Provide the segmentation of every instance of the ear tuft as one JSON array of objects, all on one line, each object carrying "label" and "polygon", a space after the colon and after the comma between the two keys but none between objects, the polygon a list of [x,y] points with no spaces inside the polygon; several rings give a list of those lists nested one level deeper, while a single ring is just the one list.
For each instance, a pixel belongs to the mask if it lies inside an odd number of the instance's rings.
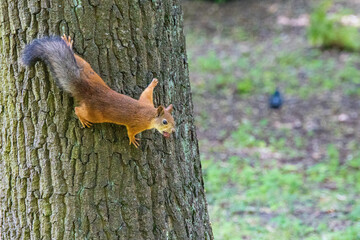
[{"label": "ear tuft", "polygon": [[165,110],[169,112],[170,114],[173,110],[173,106],[171,103]]},{"label": "ear tuft", "polygon": [[158,117],[164,115],[164,110],[165,110],[163,106],[159,106],[157,109],[157,115]]}]

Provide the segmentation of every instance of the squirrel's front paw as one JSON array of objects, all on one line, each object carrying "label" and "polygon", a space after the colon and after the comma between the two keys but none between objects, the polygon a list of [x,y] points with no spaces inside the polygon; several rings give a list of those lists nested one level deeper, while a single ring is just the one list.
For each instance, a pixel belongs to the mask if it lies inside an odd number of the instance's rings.
[{"label": "squirrel's front paw", "polygon": [[135,138],[130,139],[130,141],[129,145],[133,144],[136,148],[137,148],[141,145],[137,142],[141,140],[140,139],[133,137]]}]

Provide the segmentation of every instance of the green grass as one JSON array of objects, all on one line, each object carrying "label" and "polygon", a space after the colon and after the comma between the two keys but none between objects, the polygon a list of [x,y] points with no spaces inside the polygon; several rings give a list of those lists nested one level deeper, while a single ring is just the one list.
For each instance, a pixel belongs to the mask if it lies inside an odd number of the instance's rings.
[{"label": "green grass", "polygon": [[[307,30],[308,34],[308,38],[310,43],[315,46],[327,48],[332,48],[334,47],[354,51],[360,50],[360,42],[359,44],[360,35],[359,30],[355,27],[351,26],[347,26],[340,23],[340,19],[344,14],[339,13],[330,15],[329,12],[330,8],[334,5],[332,0],[323,1],[315,8],[310,17],[310,24]],[[347,10],[345,11],[348,13],[350,12]]]},{"label": "green grass", "polygon": [[[360,194],[359,184],[360,180],[360,173],[358,169],[360,158],[352,159],[344,164],[339,164],[339,151],[332,145],[328,145],[328,155],[325,161],[304,170],[303,167],[289,164],[279,165],[270,160],[266,163],[251,159],[245,159],[234,156],[223,162],[212,159],[202,159],[205,187],[210,207],[210,215],[216,239],[241,239],[245,236],[249,239],[319,239],[323,236],[328,236],[324,239],[359,239],[360,232],[355,229],[359,227],[360,205],[353,200]],[[347,221],[347,227],[339,230],[332,229],[330,222],[342,222]],[[335,186],[335,190],[323,188],[322,184],[329,184],[330,182]],[[318,219],[309,221],[307,216],[311,216],[318,211]],[[334,209],[344,214],[336,214],[335,219],[331,213]],[[250,146],[263,146],[261,139],[259,143],[252,143]],[[239,144],[249,146],[249,142]]]},{"label": "green grass", "polygon": [[198,87],[193,90],[198,91],[208,91],[214,94],[219,93],[241,95],[272,93],[278,85],[290,98],[300,96],[301,98],[306,99],[319,93],[319,91],[324,93],[329,92],[337,88],[343,88],[344,95],[355,95],[360,96],[360,72],[357,68],[357,64],[360,60],[359,54],[352,55],[344,60],[340,59],[329,58],[317,49],[305,48],[297,49],[293,51],[280,51],[282,43],[279,42],[270,55],[268,49],[260,48],[250,53],[244,53],[231,60],[227,58],[227,55],[222,55],[211,50],[203,56],[195,57],[191,57],[190,71],[199,74],[202,81],[197,83]]},{"label": "green grass", "polygon": [[[299,153],[304,146],[304,140],[288,129],[280,129],[276,131],[276,135],[269,141],[269,136],[275,133],[269,128],[268,121],[264,119],[255,124],[245,120],[224,144],[225,148],[231,149],[238,148],[254,149],[254,154],[247,157],[232,156],[224,161],[217,160],[210,158],[202,159],[205,187],[210,209],[210,215],[216,239],[299,239],[345,239],[354,240],[360,238],[360,205],[357,200],[360,195],[360,150],[354,150],[354,154],[344,162],[340,163],[340,151],[333,143],[327,145],[325,158],[319,163],[308,166],[301,164],[280,164],[274,159],[261,160],[256,152],[265,150],[270,153],[281,153],[289,157],[289,149]],[[340,224],[346,223],[341,229],[334,229],[333,225]]]},{"label": "green grass", "polygon": [[[221,151],[230,152],[234,149],[249,149],[248,157],[232,156],[224,161],[209,157],[202,160],[205,186],[215,239],[227,240],[240,239],[277,239],[281,240],[294,239],[321,239],[338,240],[347,239],[351,240],[360,239],[360,205],[353,200],[360,197],[360,151],[354,147],[352,157],[341,163],[339,149],[335,144],[329,144],[326,149],[326,157],[317,163],[310,165],[286,163],[279,164],[278,158],[290,159],[297,158],[305,158],[308,142],[316,133],[309,130],[304,136],[287,128],[272,129],[267,119],[263,119],[255,123],[244,117],[238,128],[233,131],[220,148],[209,150],[215,153]],[[343,61],[339,59],[326,57],[317,49],[304,48],[289,52],[282,52],[270,54],[262,48],[250,54],[245,54],[231,60],[212,50],[204,56],[191,60],[190,71],[196,71],[204,81],[194,84],[195,101],[204,101],[201,96],[205,93],[223,96],[233,95],[246,97],[252,95],[268,94],[280,85],[287,98],[299,98],[305,100],[318,95],[339,91],[345,95],[360,96],[357,87],[360,82],[360,72],[357,68],[357,63],[360,59],[358,55],[351,55]],[[210,128],[209,121],[212,113],[203,108],[197,119],[197,123],[205,130]],[[243,110],[249,117],[254,114],[251,107]],[[270,156],[265,161],[259,156],[262,151]],[[277,154],[277,160],[270,157]]]},{"label": "green grass", "polygon": [[[257,39],[240,26],[234,26],[233,30],[224,30],[225,35],[219,36],[206,35],[205,31],[189,31],[187,35],[187,43],[194,101],[197,125],[201,136],[209,136],[202,133],[211,133],[209,139],[200,139],[203,175],[211,220],[215,239],[224,240],[250,239],[279,240],[353,240],[360,239],[360,155],[358,135],[346,130],[356,130],[356,126],[346,123],[341,123],[336,120],[339,114],[346,112],[358,113],[358,109],[351,109],[343,106],[344,99],[352,103],[360,100],[360,53],[354,52],[324,51],[309,45],[305,31],[298,36],[291,36],[291,45],[286,34],[271,35],[268,39]],[[281,111],[263,113],[264,109],[257,106],[265,103],[269,94],[273,92],[278,85],[285,96],[285,105]],[[296,117],[303,120],[299,129],[291,125]],[[290,120],[284,117],[287,111],[299,114]],[[336,102],[336,106],[324,107],[313,99],[320,99],[324,105]],[[306,126],[317,121],[321,126],[320,130]],[[231,127],[220,127],[230,117]],[[299,107],[298,112],[290,109],[295,106]],[[314,147],[314,139],[318,140],[318,146]],[[335,98],[328,102],[327,96]],[[292,99],[297,103],[289,104]]]}]

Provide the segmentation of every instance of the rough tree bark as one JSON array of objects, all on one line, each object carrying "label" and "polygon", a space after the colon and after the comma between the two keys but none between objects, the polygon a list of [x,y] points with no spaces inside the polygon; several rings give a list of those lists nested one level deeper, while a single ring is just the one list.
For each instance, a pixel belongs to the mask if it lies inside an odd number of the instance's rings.
[{"label": "rough tree bark", "polygon": [[[1,239],[209,239],[213,238],[208,216],[199,157],[198,145],[193,120],[192,104],[182,24],[182,11],[179,0],[35,0],[0,0],[0,51],[1,57],[0,68],[0,123],[1,127],[0,156],[0,208]],[[175,107],[174,115],[177,123],[177,134],[168,141],[154,131],[142,132],[140,149],[129,146],[125,127],[109,124],[96,124],[90,129],[82,129],[74,113],[74,100],[57,87],[44,64],[38,63],[34,68],[26,69],[19,64],[22,48],[34,38],[50,35],[60,35],[65,32],[75,39],[74,49],[80,56],[84,57],[113,89],[137,98],[153,77],[157,77],[161,83],[156,87],[154,100],[156,105],[173,103]]]}]

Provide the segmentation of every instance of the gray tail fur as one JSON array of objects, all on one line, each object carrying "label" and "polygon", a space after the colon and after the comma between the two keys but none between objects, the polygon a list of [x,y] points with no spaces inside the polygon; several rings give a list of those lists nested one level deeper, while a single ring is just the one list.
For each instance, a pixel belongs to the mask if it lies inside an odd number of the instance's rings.
[{"label": "gray tail fur", "polygon": [[66,91],[74,95],[77,91],[77,86],[79,86],[81,82],[80,75],[80,70],[76,62],[73,51],[60,37],[45,37],[43,38],[34,40],[34,41],[26,46],[22,54],[22,63],[27,66],[31,66],[35,64],[38,60],[44,61],[49,67],[51,72],[55,78],[59,86]]}]

